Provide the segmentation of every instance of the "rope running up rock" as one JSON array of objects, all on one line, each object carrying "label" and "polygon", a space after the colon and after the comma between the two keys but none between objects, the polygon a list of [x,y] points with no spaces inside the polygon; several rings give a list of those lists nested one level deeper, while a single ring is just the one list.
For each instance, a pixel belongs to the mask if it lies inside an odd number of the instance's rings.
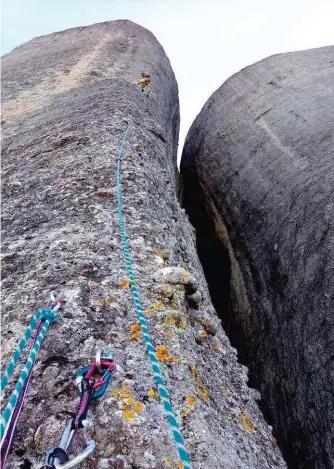
[{"label": "rope running up rock", "polygon": [[[159,366],[152,343],[147,324],[136,285],[134,275],[130,253],[128,248],[127,237],[124,225],[122,210],[121,177],[120,179],[121,167],[121,162],[123,158],[125,145],[129,130],[129,122],[127,128],[124,132],[121,143],[118,155],[117,162],[116,189],[117,193],[117,211],[120,233],[125,261],[126,266],[130,282],[133,299],[141,328],[148,355],[152,365],[153,374],[156,382],[163,407],[168,421],[171,427],[172,433],[179,455],[181,461],[184,465],[184,469],[192,469],[191,460],[185,447],[185,443],[182,435],[171,404],[169,394],[165,386]],[[128,110],[128,105],[123,114]]]}]

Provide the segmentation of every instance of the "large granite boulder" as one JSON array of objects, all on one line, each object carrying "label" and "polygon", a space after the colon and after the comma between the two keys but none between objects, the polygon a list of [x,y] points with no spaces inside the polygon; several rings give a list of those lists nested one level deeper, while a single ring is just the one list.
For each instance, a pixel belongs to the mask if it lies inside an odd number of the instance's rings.
[{"label": "large granite boulder", "polygon": [[[62,322],[52,325],[41,349],[14,440],[8,466],[25,469],[42,466],[48,446],[56,444],[77,403],[74,374],[93,360],[95,347],[112,347],[117,370],[106,394],[91,410],[97,449],[82,468],[182,468],[157,391],[129,289],[117,220],[115,191],[117,155],[124,129],[130,125],[121,175],[125,224],[138,287],[145,309],[153,342],[194,469],[273,469],[286,467],[256,403],[257,393],[247,387],[247,369],[239,364],[212,306],[196,251],[193,230],[176,199],[176,159],[179,122],[178,89],[170,64],[161,46],[150,32],[128,21],[116,21],[67,31],[35,39],[6,55],[2,63],[3,84],[2,225],[3,233],[2,342],[3,364],[8,360],[34,311],[46,305],[51,290],[68,292],[71,297],[62,314]],[[143,70],[152,76],[152,88],[147,94],[134,85]],[[84,445],[77,437],[69,451],[75,455]]]},{"label": "large granite boulder", "polygon": [[213,300],[233,344],[239,348],[241,359],[250,366],[251,383],[258,387],[263,397],[263,407],[292,468],[334,468],[334,338],[333,289],[334,245],[334,46],[319,49],[272,56],[244,69],[229,79],[211,96],[194,122],[187,136],[181,163],[183,182],[183,203],[197,231],[197,242]]}]

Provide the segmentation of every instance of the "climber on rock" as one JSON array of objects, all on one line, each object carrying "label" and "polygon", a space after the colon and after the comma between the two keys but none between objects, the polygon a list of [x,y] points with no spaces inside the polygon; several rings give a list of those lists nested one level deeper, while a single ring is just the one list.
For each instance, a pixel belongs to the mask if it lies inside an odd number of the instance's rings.
[{"label": "climber on rock", "polygon": [[143,72],[142,73],[141,75],[142,77],[138,83],[135,84],[140,85],[141,85],[142,89],[142,92],[144,92],[146,88],[147,88],[150,83],[150,75]]}]

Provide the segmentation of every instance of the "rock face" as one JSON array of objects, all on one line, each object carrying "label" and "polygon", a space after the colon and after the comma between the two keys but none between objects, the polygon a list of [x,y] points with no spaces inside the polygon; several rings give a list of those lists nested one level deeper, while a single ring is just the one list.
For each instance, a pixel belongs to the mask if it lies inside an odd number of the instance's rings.
[{"label": "rock face", "polygon": [[[3,289],[3,362],[8,360],[34,311],[47,305],[50,290],[69,292],[71,297],[62,314],[62,322],[52,325],[40,351],[7,467],[39,467],[44,461],[47,447],[58,444],[61,433],[77,405],[74,374],[94,359],[94,351],[97,346],[112,347],[117,370],[105,396],[91,408],[97,449],[83,466],[91,468],[180,468],[176,450],[158,397],[130,293],[117,222],[115,193],[117,156],[123,132],[129,122],[129,135],[122,167],[123,208],[136,279],[168,390],[195,469],[251,469],[286,468],[256,401],[258,393],[247,387],[247,369],[239,364],[212,306],[196,251],[193,230],[176,197],[176,157],[179,122],[178,89],[170,64],[162,48],[150,32],[128,21],[116,21],[67,31],[36,39],[18,48],[3,58],[3,153],[2,157],[3,211]],[[152,88],[148,96],[134,85],[143,70],[151,74]],[[69,451],[74,455],[83,448],[81,439],[77,437]]]},{"label": "rock face", "polygon": [[250,366],[251,383],[260,389],[264,409],[277,434],[278,441],[284,449],[286,459],[292,468],[334,468],[334,436],[333,299],[334,132],[334,46],[319,49],[273,56],[244,69],[229,79],[212,95],[191,127],[186,142],[181,164],[184,205],[196,230],[199,249],[212,297],[233,344],[240,349],[242,359]]}]

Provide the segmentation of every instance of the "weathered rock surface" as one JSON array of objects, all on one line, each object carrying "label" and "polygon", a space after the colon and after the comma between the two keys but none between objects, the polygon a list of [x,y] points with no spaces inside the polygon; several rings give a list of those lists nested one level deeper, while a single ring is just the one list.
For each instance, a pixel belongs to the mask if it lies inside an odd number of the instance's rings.
[{"label": "weathered rock surface", "polygon": [[[122,456],[126,468],[179,468],[176,450],[158,398],[149,362],[137,326],[137,318],[128,286],[118,227],[115,201],[116,161],[122,134],[127,125],[122,116],[126,107],[130,131],[122,168],[123,201],[125,221],[136,279],[146,311],[153,342],[158,351],[164,376],[195,469],[260,469],[285,467],[271,433],[256,404],[253,391],[247,387],[247,369],[239,364],[212,306],[195,249],[193,229],[176,198],[176,157],[179,120],[178,89],[170,64],[162,48],[150,32],[128,21],[117,21],[67,31],[36,39],[14,50],[3,59],[3,249],[3,360],[8,360],[33,311],[47,304],[50,290],[69,292],[73,296],[62,314],[63,322],[52,326],[41,349],[12,450],[9,467],[15,467],[24,459],[39,468],[49,446],[57,443],[66,422],[77,405],[74,373],[93,360],[96,346],[111,346],[118,369],[105,397],[96,403],[92,411],[97,449],[84,467],[120,468]],[[134,85],[143,69],[152,75],[152,89],[148,97]],[[190,306],[187,296],[191,296],[196,309]]]},{"label": "weathered rock surface", "polygon": [[212,95],[191,127],[186,141],[181,164],[184,186],[184,205],[196,230],[200,255],[214,302],[234,344],[241,350],[243,360],[249,364],[251,380],[261,391],[263,406],[292,468],[334,468],[334,361],[333,270],[334,264],[333,235],[334,201],[334,46],[319,49],[273,56],[246,68],[229,79]]}]

